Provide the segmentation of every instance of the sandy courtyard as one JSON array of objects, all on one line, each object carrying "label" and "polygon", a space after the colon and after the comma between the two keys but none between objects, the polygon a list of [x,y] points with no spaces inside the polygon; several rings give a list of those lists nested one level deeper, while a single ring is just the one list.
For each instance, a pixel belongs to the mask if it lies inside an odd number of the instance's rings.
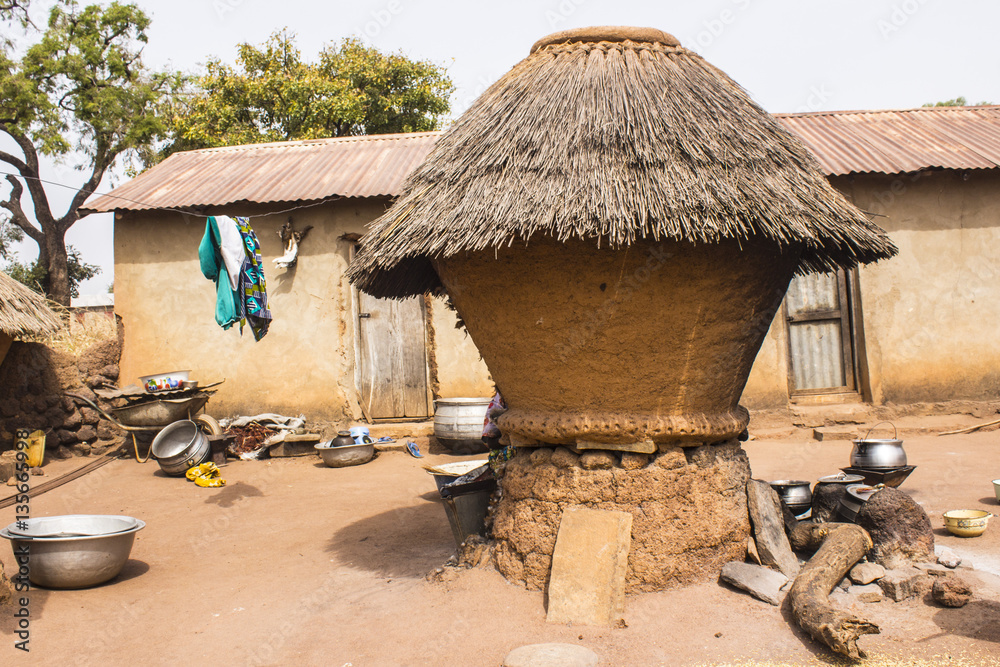
[{"label": "sandy courtyard", "polygon": [[[506,653],[522,644],[568,641],[586,646],[601,655],[603,665],[715,665],[751,661],[807,665],[837,664],[789,624],[786,612],[712,582],[681,590],[628,597],[625,628],[572,627],[546,624],[543,593],[525,591],[488,569],[450,571],[443,581],[428,581],[426,575],[443,564],[454,551],[453,539],[431,478],[420,464],[458,460],[446,454],[418,460],[392,451],[361,467],[329,470],[312,457],[261,462],[232,462],[222,470],[229,486],[208,490],[160,473],[155,463],[121,459],[31,501],[32,516],[80,513],[130,514],[145,521],[124,572],[109,584],[83,591],[30,591],[30,654],[15,650],[11,617],[0,620],[2,664],[106,665],[111,664],[331,665],[335,667],[499,665]],[[929,511],[940,544],[953,548],[977,569],[963,571],[977,586],[977,597],[962,609],[945,609],[923,600],[858,604],[857,612],[882,626],[882,635],[862,638],[860,646],[881,660],[898,659],[907,664],[996,665],[1000,660],[1000,528],[993,524],[982,538],[960,539],[940,530],[942,511],[959,508],[997,509],[990,480],[1000,476],[996,456],[998,432],[946,437],[918,436],[905,439],[909,461],[919,467],[902,487]],[[815,479],[848,463],[850,442],[817,442],[796,437],[745,443],[755,477]],[[86,463],[80,458],[51,463],[32,483],[44,482]],[[13,507],[0,511],[0,526],[13,521]],[[8,545],[0,545],[9,573],[12,560]]]}]

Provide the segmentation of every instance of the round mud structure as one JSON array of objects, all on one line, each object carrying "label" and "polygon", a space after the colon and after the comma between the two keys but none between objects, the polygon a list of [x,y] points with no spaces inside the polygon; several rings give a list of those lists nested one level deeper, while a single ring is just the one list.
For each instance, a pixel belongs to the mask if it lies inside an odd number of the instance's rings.
[{"label": "round mud structure", "polygon": [[695,447],[662,446],[656,455],[588,451],[579,456],[564,447],[520,449],[508,464],[502,481],[503,495],[494,514],[493,536],[496,540],[496,564],[503,575],[532,589],[544,589],[547,585],[555,543],[564,509],[574,506],[629,512],[633,516],[631,548],[625,585],[630,592],[662,590],[716,578],[724,562],[744,559],[750,530],[745,487],[750,477],[749,460],[736,440]]},{"label": "round mud structure", "polygon": [[799,254],[770,243],[727,240],[698,246],[689,242],[640,240],[623,249],[600,248],[595,241],[569,240],[562,242],[543,237],[513,247],[458,255],[434,261],[438,273],[510,409],[498,422],[502,431],[513,437],[515,444],[596,442],[600,443],[718,441],[735,437],[747,427],[748,413],[738,403],[753,362],[794,271]]}]

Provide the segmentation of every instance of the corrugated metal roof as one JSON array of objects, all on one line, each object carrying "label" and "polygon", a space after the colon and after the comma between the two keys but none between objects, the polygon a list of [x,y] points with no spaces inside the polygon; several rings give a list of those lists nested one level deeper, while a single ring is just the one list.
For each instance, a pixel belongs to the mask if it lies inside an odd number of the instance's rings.
[{"label": "corrugated metal roof", "polygon": [[91,212],[217,206],[239,202],[264,203],[315,201],[333,197],[371,197],[396,195],[406,175],[424,160],[440,133],[422,132],[259,144],[198,150],[178,153],[109,193],[92,197],[82,208]]},{"label": "corrugated metal roof", "polygon": [[[333,197],[397,196],[405,176],[423,161],[441,133],[423,132],[260,144],[181,152],[105,195],[94,196],[82,207],[89,212],[218,206],[239,202],[266,203],[315,201]],[[815,154],[827,176],[855,173],[905,173],[927,168],[964,169],[990,169],[1000,167],[1000,106],[934,107],[906,110],[817,112],[794,114],[775,114],[785,127],[800,137]]]},{"label": "corrugated metal roof", "polygon": [[990,169],[1000,167],[1000,106],[975,107],[931,107],[906,110],[817,112],[797,114],[775,114],[785,127],[800,137],[817,157],[826,175],[843,175],[851,173],[906,173],[928,168],[961,169]]}]

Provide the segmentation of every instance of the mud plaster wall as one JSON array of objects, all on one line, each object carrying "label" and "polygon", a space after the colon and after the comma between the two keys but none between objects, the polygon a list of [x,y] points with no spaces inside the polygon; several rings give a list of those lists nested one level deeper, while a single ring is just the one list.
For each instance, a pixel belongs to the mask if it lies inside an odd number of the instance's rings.
[{"label": "mud plaster wall", "polygon": [[[214,322],[216,286],[201,274],[197,251],[205,230],[205,218],[160,211],[127,212],[115,215],[116,313],[124,320],[126,333],[121,360],[121,382],[126,385],[151,372],[191,368],[192,378],[204,382],[226,379],[208,405],[208,412],[220,416],[277,412],[330,420],[361,419],[356,386],[356,297],[344,274],[353,242],[340,238],[345,234],[364,234],[365,225],[384,211],[388,200],[346,199],[315,207],[250,220],[260,242],[273,321],[267,335],[258,343],[247,328],[241,337],[236,325],[225,331]],[[478,352],[462,342],[460,332],[454,332],[455,315],[434,307],[431,317],[444,317],[444,322],[434,322],[439,383],[449,391],[471,391],[484,387]],[[277,270],[271,261],[284,253],[277,231],[291,216],[295,229],[314,226],[301,246],[296,267]],[[211,214],[259,215],[285,207],[232,206]],[[488,395],[488,390],[469,396]]]},{"label": "mud plaster wall", "polygon": [[[657,456],[588,452],[579,457],[566,448],[519,449],[507,466],[502,482],[503,494],[494,516],[493,535],[497,541],[495,556],[498,569],[508,578],[534,590],[547,587],[552,555],[563,511],[570,505],[629,512],[634,517],[626,583],[629,592],[661,590],[716,578],[724,562],[744,559],[750,530],[745,487],[750,475],[749,462],[738,441],[686,448],[662,446]],[[587,469],[603,459],[608,467]]]},{"label": "mud plaster wall", "polygon": [[[936,171],[897,175],[860,175],[830,179],[833,185],[864,211],[880,215],[876,219],[899,247],[898,256],[860,269],[859,274],[867,361],[872,399],[876,404],[953,400],[992,400],[1000,393],[1000,340],[994,326],[1000,319],[1000,170],[963,171]],[[749,408],[777,407],[787,403],[787,331],[783,320],[776,318],[757,358],[742,399]]]},{"label": "mud plaster wall", "polygon": [[471,338],[463,328],[456,328],[457,314],[446,306],[443,298],[433,298],[431,302],[430,312],[434,328],[434,350],[437,367],[438,386],[436,394],[440,397],[488,397],[493,395],[493,384],[487,368]]}]

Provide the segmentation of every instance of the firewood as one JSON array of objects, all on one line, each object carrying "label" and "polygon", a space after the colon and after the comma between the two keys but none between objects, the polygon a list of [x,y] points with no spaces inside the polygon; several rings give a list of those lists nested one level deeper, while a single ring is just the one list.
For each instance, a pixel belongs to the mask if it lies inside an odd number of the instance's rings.
[{"label": "firewood", "polygon": [[860,659],[865,656],[856,644],[860,635],[881,633],[878,626],[833,607],[828,596],[846,574],[872,547],[872,540],[864,529],[856,525],[835,523],[815,524],[802,523],[795,527],[790,536],[791,545],[797,550],[817,551],[802,568],[795,580],[789,593],[793,619],[814,639],[823,643],[837,653],[854,660]]}]

